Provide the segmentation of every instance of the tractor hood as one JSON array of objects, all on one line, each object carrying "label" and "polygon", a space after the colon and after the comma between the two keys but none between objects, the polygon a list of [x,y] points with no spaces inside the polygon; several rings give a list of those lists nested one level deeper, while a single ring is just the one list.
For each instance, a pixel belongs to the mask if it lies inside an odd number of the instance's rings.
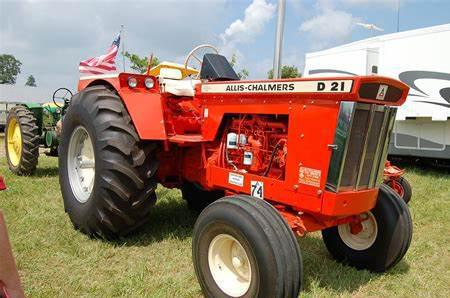
[{"label": "tractor hood", "polygon": [[227,96],[234,97],[234,96],[257,97],[265,98],[282,95],[285,97],[288,95],[290,100],[314,96],[323,99],[346,101],[355,101],[396,106],[403,104],[406,99],[409,90],[408,86],[396,80],[390,78],[377,76],[364,76],[360,77],[339,77],[318,79],[295,79],[252,81],[239,81],[213,82],[201,84],[198,88],[197,95],[201,97]]}]

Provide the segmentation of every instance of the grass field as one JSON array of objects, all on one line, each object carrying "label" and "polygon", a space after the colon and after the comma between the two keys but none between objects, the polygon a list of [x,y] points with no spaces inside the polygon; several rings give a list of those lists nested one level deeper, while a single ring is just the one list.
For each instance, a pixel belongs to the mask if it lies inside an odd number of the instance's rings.
[{"label": "grass field", "polygon": [[[191,260],[191,233],[196,217],[187,210],[178,190],[158,189],[159,200],[151,215],[151,221],[134,236],[114,242],[109,242],[91,239],[73,229],[68,217],[64,212],[58,181],[57,159],[42,156],[35,177],[17,177],[11,174],[7,168],[5,158],[0,156],[0,175],[5,176],[9,190],[0,194],[0,207],[5,214],[13,247],[26,295],[32,297],[108,297],[117,296],[140,297],[201,297],[201,292],[195,276]],[[414,223],[414,234],[411,247],[405,258],[392,270],[385,274],[373,274],[336,263],[329,256],[317,232],[299,240],[304,260],[304,289],[301,296],[310,297],[393,297],[450,297],[450,175],[444,171],[409,167],[407,176],[414,188],[414,194],[410,206]],[[0,139],[1,151],[4,145]]]}]

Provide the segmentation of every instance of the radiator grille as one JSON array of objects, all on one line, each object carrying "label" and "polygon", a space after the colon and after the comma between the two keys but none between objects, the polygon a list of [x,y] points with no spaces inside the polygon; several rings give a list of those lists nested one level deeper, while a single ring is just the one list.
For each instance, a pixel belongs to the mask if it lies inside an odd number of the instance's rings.
[{"label": "radiator grille", "polygon": [[[357,190],[371,188],[379,184],[387,153],[387,146],[395,117],[396,109],[389,107],[374,104],[352,103],[352,112],[349,118],[346,126],[340,125],[342,121],[339,122],[335,137],[335,144],[339,144],[338,149],[333,152],[327,182],[327,189],[334,191],[340,191]],[[348,111],[348,102],[346,108]]]},{"label": "radiator grille", "polygon": [[343,187],[349,187],[356,184],[359,167],[358,167],[360,160],[364,144],[366,131],[367,131],[367,120],[369,116],[370,111],[357,108],[355,113],[350,135],[350,140],[348,144],[347,155],[346,154],[345,165],[343,171],[340,185]]},{"label": "radiator grille", "polygon": [[374,111],[371,129],[368,134],[367,145],[363,162],[362,163],[362,170],[359,183],[357,184],[362,188],[366,188],[370,186],[370,182],[371,170],[374,164],[376,156],[375,156],[377,149],[378,140],[386,137],[383,134],[382,136],[383,130],[384,111]]}]

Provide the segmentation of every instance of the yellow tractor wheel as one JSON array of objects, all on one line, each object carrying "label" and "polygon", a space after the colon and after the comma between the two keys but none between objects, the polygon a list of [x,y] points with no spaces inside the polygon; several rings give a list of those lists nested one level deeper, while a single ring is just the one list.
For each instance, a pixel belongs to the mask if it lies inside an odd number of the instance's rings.
[{"label": "yellow tractor wheel", "polygon": [[19,175],[31,175],[35,170],[38,162],[39,150],[39,130],[33,113],[23,106],[16,106],[9,111],[6,124],[5,143],[6,154],[10,170]]}]

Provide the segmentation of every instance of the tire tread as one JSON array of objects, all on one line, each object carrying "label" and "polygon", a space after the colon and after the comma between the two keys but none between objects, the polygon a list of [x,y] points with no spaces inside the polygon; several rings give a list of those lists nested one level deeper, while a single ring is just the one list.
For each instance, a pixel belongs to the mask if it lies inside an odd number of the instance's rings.
[{"label": "tire tread", "polygon": [[[100,185],[94,187],[98,190],[95,202],[93,220],[82,220],[75,214],[71,214],[71,208],[65,208],[78,230],[91,236],[112,239],[125,235],[135,230],[149,220],[149,213],[156,200],[156,182],[155,177],[146,175],[150,169],[157,169],[157,161],[151,149],[156,148],[155,144],[141,141],[120,97],[114,92],[105,86],[93,86],[85,89],[73,97],[72,103],[67,112],[66,118],[75,117],[82,111],[87,110],[97,135],[97,148],[99,155],[96,162],[99,169],[96,173],[100,178],[95,180]],[[67,201],[71,199],[63,189],[64,204],[74,204]],[[60,165],[66,161],[60,157]],[[67,147],[68,140],[61,143]],[[63,137],[65,132],[63,122]]]},{"label": "tire tread", "polygon": [[14,173],[21,176],[26,176],[31,175],[35,172],[38,162],[40,137],[38,133],[39,129],[37,125],[37,121],[33,113],[24,106],[19,105],[12,108],[8,113],[6,131],[11,117],[15,117],[20,126],[22,141],[22,153],[18,166],[13,166],[10,161],[8,153],[7,143],[5,140],[5,149],[8,161],[9,169]]}]

